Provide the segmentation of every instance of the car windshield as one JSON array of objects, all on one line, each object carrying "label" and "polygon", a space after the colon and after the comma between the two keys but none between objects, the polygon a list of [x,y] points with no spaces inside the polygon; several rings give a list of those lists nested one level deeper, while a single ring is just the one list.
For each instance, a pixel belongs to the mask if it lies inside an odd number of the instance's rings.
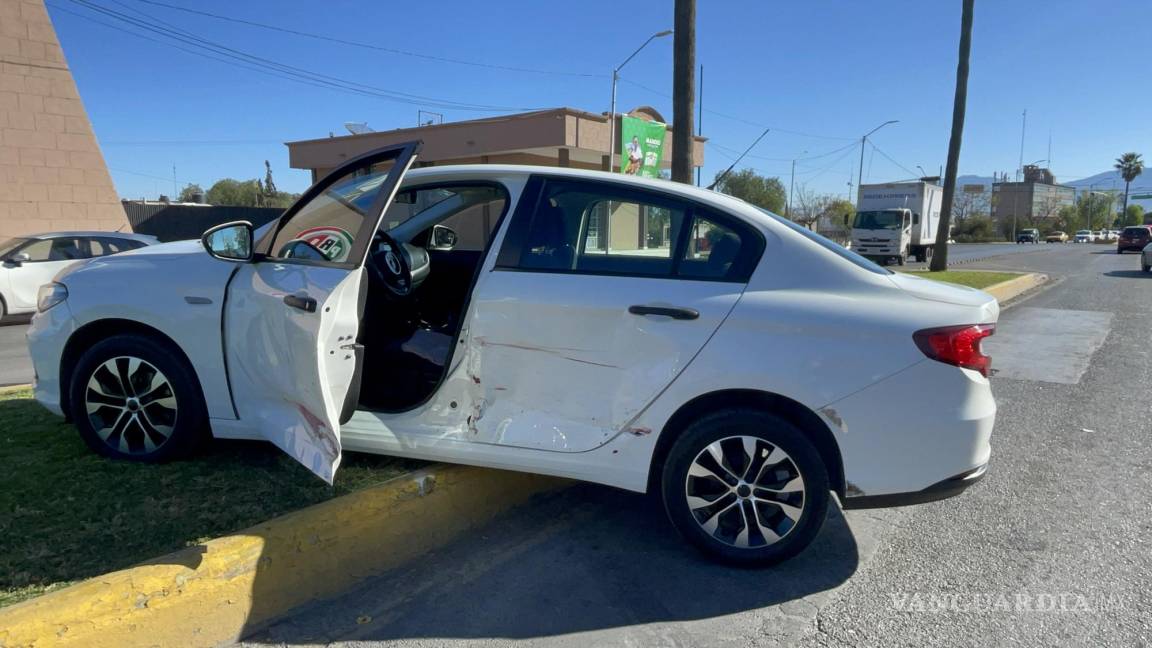
[{"label": "car windshield", "polygon": [[896,211],[864,211],[857,213],[853,226],[855,229],[868,229],[872,230],[879,229],[897,230],[901,229],[903,222],[902,212]]},{"label": "car windshield", "polygon": [[782,224],[829,250],[862,268],[877,274],[889,275],[893,273],[862,256],[838,244],[831,240],[774,213],[759,207],[755,208]]},{"label": "car windshield", "polygon": [[1123,234],[1128,237],[1137,236],[1144,236],[1148,234],[1148,229],[1144,227],[1135,226],[1125,228]]},{"label": "car windshield", "polygon": [[26,238],[11,238],[0,242],[0,258],[5,256],[18,247],[31,240]]}]

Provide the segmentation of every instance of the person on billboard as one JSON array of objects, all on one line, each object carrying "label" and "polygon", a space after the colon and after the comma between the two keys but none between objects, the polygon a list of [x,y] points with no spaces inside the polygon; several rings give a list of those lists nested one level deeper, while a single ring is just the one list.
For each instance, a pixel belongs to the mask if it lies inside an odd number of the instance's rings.
[{"label": "person on billboard", "polygon": [[639,140],[637,136],[633,136],[632,140],[626,147],[628,155],[628,163],[624,171],[625,174],[637,175],[640,171],[643,158],[643,152]]}]

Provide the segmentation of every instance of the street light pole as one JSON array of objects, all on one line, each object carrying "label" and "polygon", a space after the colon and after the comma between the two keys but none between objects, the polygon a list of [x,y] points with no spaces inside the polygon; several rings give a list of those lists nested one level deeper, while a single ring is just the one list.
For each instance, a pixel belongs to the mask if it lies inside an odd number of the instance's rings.
[{"label": "street light pole", "polygon": [[[899,120],[890,120],[881,124],[864,135],[861,139],[861,150],[859,168],[857,187],[858,193],[862,183],[862,176],[864,153],[867,137],[871,135],[885,126],[891,124],[898,123]],[[859,201],[857,198],[857,207]]]},{"label": "street light pole", "polygon": [[615,142],[616,106],[617,84],[619,77],[619,71],[629,62],[654,39],[667,36],[672,34],[673,30],[664,30],[651,36],[626,59],[619,65],[613,69],[612,79],[611,103],[609,116],[610,130],[610,136],[608,146],[609,159],[608,172],[614,171]]}]

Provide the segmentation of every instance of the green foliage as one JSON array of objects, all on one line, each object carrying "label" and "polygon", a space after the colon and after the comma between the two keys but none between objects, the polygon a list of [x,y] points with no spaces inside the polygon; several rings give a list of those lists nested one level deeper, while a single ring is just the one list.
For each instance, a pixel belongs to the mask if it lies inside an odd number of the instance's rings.
[{"label": "green foliage", "polygon": [[1076,207],[1069,205],[1064,205],[1058,210],[1055,218],[1047,230],[1059,230],[1064,231],[1071,236],[1076,230],[1086,228],[1082,225],[1084,221],[1081,217]]},{"label": "green foliage", "polygon": [[1113,197],[1109,195],[1093,192],[1081,196],[1076,205],[1078,223],[1091,223],[1082,227],[1094,230],[1104,229],[1112,227],[1114,218],[1111,208]]},{"label": "green foliage", "polygon": [[203,196],[205,192],[198,184],[191,183],[186,185],[181,191],[178,198],[178,202],[193,202],[193,198],[198,195]]},{"label": "green foliage", "polygon": [[216,536],[234,532],[284,513],[373,485],[417,467],[419,463],[387,457],[346,453],[334,486],[328,486],[271,444],[216,440],[191,459],[163,464],[144,464],[104,459],[87,449],[74,428],[41,408],[27,389],[0,392],[0,464],[8,468],[0,475],[0,608],[70,583],[117,570]]},{"label": "green foliage", "polygon": [[1136,225],[1140,225],[1144,223],[1144,208],[1139,205],[1133,204],[1126,207],[1123,223],[1124,226]]},{"label": "green foliage", "polygon": [[1127,184],[1136,179],[1143,172],[1143,161],[1140,153],[1128,152],[1117,158],[1114,168],[1120,171],[1122,177]]},{"label": "green foliage", "polygon": [[213,205],[253,207],[274,207],[285,208],[290,206],[300,195],[280,191],[270,194],[266,192],[263,183],[257,179],[243,181],[230,178],[224,178],[213,184],[206,194],[206,201]]},{"label": "green foliage", "polygon": [[991,217],[982,215],[969,217],[957,222],[953,230],[953,238],[959,243],[984,242],[994,241],[998,238],[995,224]]},{"label": "green foliage", "polygon": [[730,173],[715,186],[716,190],[741,199],[749,203],[779,214],[784,212],[787,196],[783,183],[778,178],[761,176],[751,169],[744,169]]}]

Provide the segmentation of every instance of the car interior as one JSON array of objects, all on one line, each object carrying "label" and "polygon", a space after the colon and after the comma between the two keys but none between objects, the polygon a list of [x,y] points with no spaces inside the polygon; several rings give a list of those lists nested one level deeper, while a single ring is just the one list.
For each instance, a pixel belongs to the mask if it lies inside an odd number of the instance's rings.
[{"label": "car interior", "polygon": [[419,405],[432,395],[445,377],[455,341],[464,318],[471,288],[489,240],[508,204],[504,187],[493,184],[476,183],[428,186],[400,192],[389,207],[369,253],[366,266],[368,281],[362,300],[363,308],[359,342],[364,348],[359,408],[396,413]]}]

